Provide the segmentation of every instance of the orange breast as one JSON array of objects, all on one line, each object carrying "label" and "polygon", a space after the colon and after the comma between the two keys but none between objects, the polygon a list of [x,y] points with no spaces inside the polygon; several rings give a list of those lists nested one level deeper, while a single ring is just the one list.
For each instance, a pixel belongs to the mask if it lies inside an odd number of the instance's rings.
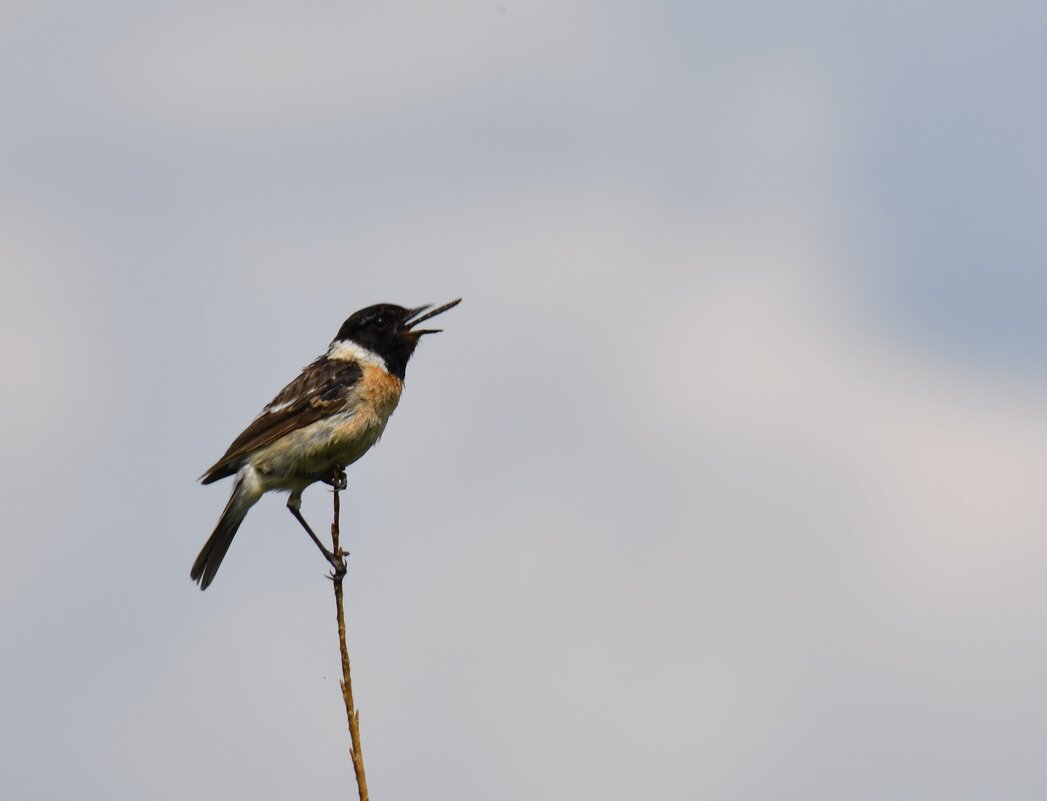
[{"label": "orange breast", "polygon": [[381,435],[390,416],[397,406],[403,387],[403,382],[380,367],[367,365],[360,380],[354,390],[347,406],[348,413],[333,431],[333,441],[339,449],[344,448],[353,452],[350,458],[355,459],[374,444]]},{"label": "orange breast", "polygon": [[359,399],[362,405],[368,408],[384,422],[396,407],[402,394],[403,382],[398,378],[380,367],[372,365],[365,365],[363,369],[363,375],[359,383],[358,390],[354,393]]}]

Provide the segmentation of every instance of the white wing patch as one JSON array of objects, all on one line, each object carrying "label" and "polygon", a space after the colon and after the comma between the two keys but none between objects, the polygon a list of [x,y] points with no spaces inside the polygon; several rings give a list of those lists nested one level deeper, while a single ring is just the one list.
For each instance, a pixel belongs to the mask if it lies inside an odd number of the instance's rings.
[{"label": "white wing patch", "polygon": [[270,414],[277,413],[295,404],[299,403],[306,398],[314,394],[318,391],[319,387],[314,387],[302,395],[298,396],[279,404],[272,404],[268,405],[263,409],[262,414]]}]

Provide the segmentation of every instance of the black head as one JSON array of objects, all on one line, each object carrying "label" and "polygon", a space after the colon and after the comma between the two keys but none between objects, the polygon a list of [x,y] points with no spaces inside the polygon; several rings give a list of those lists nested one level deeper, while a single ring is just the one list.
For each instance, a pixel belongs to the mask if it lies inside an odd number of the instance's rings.
[{"label": "black head", "polygon": [[334,341],[351,341],[383,358],[389,371],[400,378],[404,378],[407,363],[414,351],[421,336],[438,332],[438,330],[413,328],[419,323],[445,311],[460,303],[459,298],[423,315],[431,304],[411,309],[393,304],[379,304],[357,311],[344,322]]}]

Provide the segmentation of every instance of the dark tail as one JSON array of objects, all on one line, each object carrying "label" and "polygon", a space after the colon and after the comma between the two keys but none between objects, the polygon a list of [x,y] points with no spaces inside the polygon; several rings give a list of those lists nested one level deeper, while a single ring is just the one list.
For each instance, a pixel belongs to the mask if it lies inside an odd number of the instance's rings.
[{"label": "dark tail", "polygon": [[252,492],[245,487],[245,482],[241,476],[235,484],[232,494],[215,529],[201,550],[191,570],[191,578],[200,584],[200,590],[205,590],[211,584],[218,569],[227,552],[236,533],[249,510],[260,497],[260,493]]}]

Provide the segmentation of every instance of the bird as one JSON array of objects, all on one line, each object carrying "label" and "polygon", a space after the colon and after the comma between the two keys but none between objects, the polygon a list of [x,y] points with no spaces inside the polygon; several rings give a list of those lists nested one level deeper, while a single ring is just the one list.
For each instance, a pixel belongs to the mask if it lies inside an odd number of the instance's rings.
[{"label": "bird", "polygon": [[210,585],[248,511],[267,491],[289,491],[287,507],[333,565],[344,564],[321,543],[300,512],[302,492],[313,483],[325,482],[340,490],[345,486],[344,468],[358,460],[378,441],[399,402],[404,384],[406,367],[421,337],[441,329],[420,329],[415,326],[461,303],[460,297],[429,311],[433,304],[410,308],[384,302],[361,309],[346,319],[324,354],[308,364],[294,380],[287,384],[230,445],[222,457],[198,479],[206,485],[234,475],[232,493],[215,528],[193,564],[190,575],[203,591]]}]

